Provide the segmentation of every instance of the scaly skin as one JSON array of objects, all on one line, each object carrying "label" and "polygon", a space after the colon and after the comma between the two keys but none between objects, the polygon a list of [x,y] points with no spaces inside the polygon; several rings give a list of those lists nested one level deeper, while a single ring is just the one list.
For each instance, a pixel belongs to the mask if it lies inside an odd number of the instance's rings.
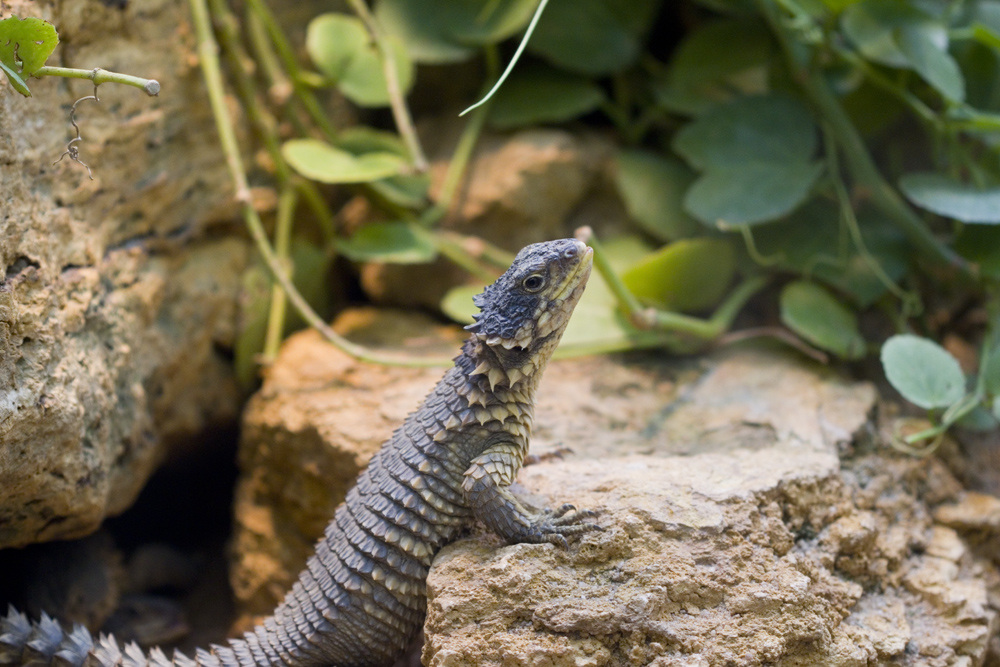
[{"label": "scaly skin", "polygon": [[569,239],[531,245],[521,251],[507,272],[475,299],[481,311],[454,366],[376,454],[338,509],[299,579],[269,619],[230,644],[197,651],[193,659],[176,652],[169,658],[156,648],[146,654],[133,644],[122,651],[112,637],[93,638],[81,625],[67,633],[45,614],[35,623],[13,609],[0,622],[0,665],[71,667],[322,667],[377,667],[391,664],[421,627],[425,612],[425,581],[433,556],[476,518],[507,542],[551,542],[566,546],[566,537],[599,528],[584,520],[594,515],[565,505],[555,511],[529,511],[509,491],[527,452],[537,385],[590,275],[592,251],[579,241]]}]

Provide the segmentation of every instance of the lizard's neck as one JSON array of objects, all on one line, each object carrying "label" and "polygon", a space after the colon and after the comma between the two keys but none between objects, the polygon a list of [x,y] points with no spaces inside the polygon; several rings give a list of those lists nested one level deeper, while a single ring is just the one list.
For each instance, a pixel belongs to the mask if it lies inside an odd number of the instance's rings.
[{"label": "lizard's neck", "polygon": [[536,391],[543,372],[549,361],[562,333],[561,329],[528,348],[513,347],[507,348],[502,345],[489,345],[479,336],[475,334],[468,339],[463,348],[463,354],[456,359],[456,364],[465,381],[457,390],[468,403],[468,408],[477,418],[480,423],[491,416],[508,430],[511,421],[523,423],[527,430],[521,434],[526,438],[530,432]]}]

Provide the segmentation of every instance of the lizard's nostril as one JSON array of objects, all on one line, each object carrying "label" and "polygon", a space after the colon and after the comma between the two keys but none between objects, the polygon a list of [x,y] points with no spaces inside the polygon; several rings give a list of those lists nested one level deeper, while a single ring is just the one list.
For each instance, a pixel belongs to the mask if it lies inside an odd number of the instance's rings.
[{"label": "lizard's nostril", "polygon": [[577,250],[574,246],[565,250],[563,254],[564,258],[569,259],[574,258],[577,254]]}]

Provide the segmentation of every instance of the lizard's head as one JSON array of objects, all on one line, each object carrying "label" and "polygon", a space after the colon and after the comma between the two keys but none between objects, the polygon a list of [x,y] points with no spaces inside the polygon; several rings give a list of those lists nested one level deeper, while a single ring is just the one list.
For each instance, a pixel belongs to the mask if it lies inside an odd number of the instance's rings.
[{"label": "lizard's head", "polygon": [[466,327],[488,346],[508,350],[518,349],[534,353],[544,346],[554,348],[583,292],[591,270],[593,250],[577,239],[563,239],[526,246],[519,252],[510,268],[482,293],[474,298],[474,302],[481,312],[475,316],[476,322]]}]

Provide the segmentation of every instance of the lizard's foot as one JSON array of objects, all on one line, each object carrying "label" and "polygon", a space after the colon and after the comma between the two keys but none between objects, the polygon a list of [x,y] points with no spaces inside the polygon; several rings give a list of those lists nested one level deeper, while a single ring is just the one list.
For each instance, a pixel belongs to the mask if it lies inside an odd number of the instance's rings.
[{"label": "lizard's foot", "polygon": [[598,516],[593,510],[577,510],[572,504],[565,504],[554,510],[544,510],[533,517],[530,526],[514,541],[532,543],[552,543],[567,549],[569,544],[565,536],[573,536],[592,531],[600,531],[604,529],[595,523],[584,520]]}]

